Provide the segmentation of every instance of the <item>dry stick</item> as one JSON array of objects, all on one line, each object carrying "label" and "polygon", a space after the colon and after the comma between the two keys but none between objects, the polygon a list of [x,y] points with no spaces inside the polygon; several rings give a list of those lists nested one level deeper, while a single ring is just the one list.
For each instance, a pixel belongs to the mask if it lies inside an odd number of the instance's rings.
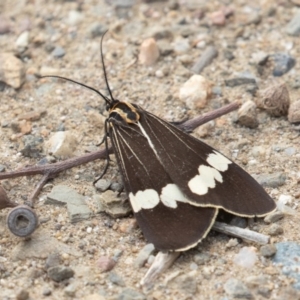
[{"label": "dry stick", "polygon": [[[17,178],[15,177],[34,175],[40,174],[44,175],[40,182],[37,185],[35,189],[32,193],[28,201],[31,205],[29,206],[33,206],[34,200],[41,190],[46,182],[50,179],[55,177],[57,174],[70,168],[102,158],[106,158],[106,149],[101,149],[101,150],[78,157],[72,158],[68,160],[42,166],[37,166],[22,168],[24,169],[4,173],[0,173],[0,180],[10,178]],[[190,131],[196,128],[202,124],[235,110],[240,106],[239,102],[234,102],[230,104],[213,111],[205,114],[201,116],[198,116],[178,126],[185,130]],[[107,150],[112,154],[112,147]]]}]

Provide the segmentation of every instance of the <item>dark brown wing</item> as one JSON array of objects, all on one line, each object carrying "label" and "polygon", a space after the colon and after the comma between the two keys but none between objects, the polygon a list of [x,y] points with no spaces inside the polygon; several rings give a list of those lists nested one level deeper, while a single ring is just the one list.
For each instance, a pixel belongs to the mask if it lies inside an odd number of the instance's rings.
[{"label": "dark brown wing", "polygon": [[212,207],[221,208],[233,214],[250,217],[259,216],[263,216],[274,210],[276,206],[275,202],[266,192],[247,172],[214,149],[206,144],[163,120],[145,111],[141,115],[139,124],[143,132],[151,141],[149,142],[155,150],[158,157],[159,157],[165,173],[169,176],[171,181],[178,185],[182,191],[194,205],[199,205],[205,207]]},{"label": "dark brown wing", "polygon": [[[182,251],[191,248],[201,241],[209,231],[213,224],[218,210],[214,208],[208,208],[196,207],[179,199],[182,195],[173,182],[170,176],[162,165],[149,145],[147,140],[140,131],[138,127],[133,130],[129,127],[123,127],[112,123],[110,129],[109,134],[120,169],[123,176],[125,188],[128,193],[137,221],[146,239],[150,242],[154,244],[157,249],[162,250],[173,250]],[[165,202],[162,202],[161,196],[165,187],[170,188],[169,198],[165,198]],[[159,199],[159,202],[151,202],[153,194],[155,199]]]}]

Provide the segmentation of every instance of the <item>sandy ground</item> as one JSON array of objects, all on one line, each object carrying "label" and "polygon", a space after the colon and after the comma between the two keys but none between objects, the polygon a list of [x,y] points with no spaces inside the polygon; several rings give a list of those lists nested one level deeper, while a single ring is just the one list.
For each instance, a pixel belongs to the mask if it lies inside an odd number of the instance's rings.
[{"label": "sandy ground", "polygon": [[[259,92],[276,82],[286,82],[292,103],[298,99],[299,65],[295,65],[290,72],[275,78],[270,67],[265,66],[260,73],[253,57],[262,51],[269,55],[280,52],[288,53],[297,60],[299,56],[299,37],[287,35],[285,28],[296,12],[298,7],[290,1],[240,1],[170,1],[150,3],[138,3],[131,7],[116,7],[114,1],[25,1],[3,1],[0,5],[1,21],[9,25],[10,32],[0,35],[0,51],[19,55],[26,69],[26,81],[18,90],[7,86],[1,93],[0,163],[8,171],[35,164],[47,155],[45,145],[52,134],[60,128],[71,131],[78,141],[72,156],[95,150],[103,135],[103,120],[106,115],[104,102],[96,94],[67,82],[37,79],[36,74],[52,73],[82,82],[105,92],[105,87],[99,53],[100,36],[92,36],[97,24],[109,29],[103,47],[110,85],[116,98],[138,104],[155,114],[170,121],[179,120],[207,112],[238,99],[243,103],[257,98],[244,86],[226,87],[224,80],[248,71],[257,79]],[[131,227],[132,217],[116,220],[105,214],[93,214],[91,220],[70,224],[66,207],[42,205],[54,185],[66,184],[84,196],[90,208],[95,212],[93,179],[104,167],[104,161],[95,161],[64,172],[43,188],[35,208],[40,218],[51,217],[36,230],[50,243],[60,242],[69,248],[60,248],[61,264],[72,268],[75,273],[74,277],[58,283],[50,279],[45,268],[45,258],[29,255],[22,261],[15,256],[22,239],[12,236],[5,227],[6,209],[1,212],[0,245],[0,299],[7,299],[51,299],[172,299],[233,299],[224,290],[225,283],[232,277],[246,284],[254,299],[294,299],[298,297],[292,287],[294,281],[281,273],[281,268],[259,254],[259,245],[252,244],[259,260],[249,269],[233,263],[234,258],[241,248],[249,245],[240,240],[234,247],[226,247],[231,237],[213,232],[196,248],[184,253],[158,281],[152,290],[145,293],[138,284],[150,265],[140,268],[132,267],[137,255],[146,243],[139,229]],[[297,212],[294,216],[287,215],[277,222],[285,233],[271,238],[272,243],[287,241],[299,241],[298,225],[299,221],[298,199],[299,195],[299,128],[288,122],[286,115],[278,118],[269,116],[265,111],[257,110],[259,126],[253,130],[235,123],[235,113],[220,117],[203,140],[230,157],[253,175],[283,173],[288,177],[284,185],[266,189],[276,201],[282,194],[291,196],[290,206]],[[219,51],[218,57],[201,72],[222,95],[213,94],[204,109],[191,110],[178,96],[181,86],[193,74],[190,68],[208,45],[214,45]],[[12,122],[20,122],[17,116],[40,109],[45,111],[39,119],[31,122],[32,127],[29,134],[35,138],[42,137],[44,141],[39,157],[24,157],[20,152],[24,146],[24,136],[13,130]],[[161,55],[156,63],[151,66],[141,65],[137,59],[141,42],[155,34],[163,36],[158,42],[160,49],[170,48],[172,53]],[[22,204],[39,180],[38,176],[6,180],[2,183],[10,198]],[[113,257],[117,252],[121,254],[112,272],[101,272],[98,259],[103,256]],[[221,25],[213,25],[213,14],[224,7],[233,11]],[[24,30],[30,33],[24,52],[17,49],[16,42]],[[105,178],[122,182],[114,160]],[[269,225],[258,219],[252,229],[266,234]],[[184,38],[189,43],[184,51],[173,51],[176,43],[181,43]],[[66,55],[55,58],[52,51],[57,46],[62,47]],[[203,265],[196,257],[204,253],[210,258]],[[125,296],[129,288],[136,291],[136,296]],[[116,284],[112,276],[120,276]]]}]

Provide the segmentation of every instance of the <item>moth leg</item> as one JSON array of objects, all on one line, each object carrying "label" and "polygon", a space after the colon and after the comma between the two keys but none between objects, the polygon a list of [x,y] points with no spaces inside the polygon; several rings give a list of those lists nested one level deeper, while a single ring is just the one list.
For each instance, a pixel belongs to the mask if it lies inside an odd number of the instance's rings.
[{"label": "moth leg", "polygon": [[96,178],[93,182],[93,185],[105,175],[108,169],[110,161],[110,158],[108,148],[108,143],[107,139],[109,135],[108,132],[108,120],[106,120],[104,124],[105,130],[105,134],[99,146],[104,143],[105,143],[106,157],[106,164],[104,169],[101,175]]}]

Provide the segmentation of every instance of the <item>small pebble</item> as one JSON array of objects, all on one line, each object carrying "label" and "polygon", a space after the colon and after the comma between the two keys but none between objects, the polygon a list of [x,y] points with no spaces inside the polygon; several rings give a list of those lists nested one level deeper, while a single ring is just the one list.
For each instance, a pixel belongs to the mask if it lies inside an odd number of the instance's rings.
[{"label": "small pebble", "polygon": [[300,123],[300,100],[299,100],[292,103],[291,104],[288,113],[288,121],[291,123]]},{"label": "small pebble", "polygon": [[239,246],[239,243],[237,239],[235,238],[231,238],[227,243],[225,246],[227,248],[233,248],[237,246],[238,244]]},{"label": "small pebble", "polygon": [[245,268],[252,268],[257,261],[258,259],[256,251],[256,248],[252,247],[244,247],[240,249],[239,253],[235,255],[233,260],[235,264]]},{"label": "small pebble", "polygon": [[283,218],[284,216],[284,214],[283,213],[279,211],[276,211],[268,215],[264,218],[265,223],[271,224],[269,223],[274,223]]},{"label": "small pebble", "polygon": [[272,223],[268,229],[267,228],[267,233],[271,236],[275,236],[279,235],[283,233],[283,228],[279,225],[275,223],[273,223],[273,225]]},{"label": "small pebble", "polygon": [[64,158],[68,158],[74,155],[75,150],[78,144],[78,142],[75,136],[69,131],[59,131],[54,133],[46,143],[46,148],[48,153],[56,157]]},{"label": "small pebble", "polygon": [[293,18],[290,21],[287,25],[285,29],[287,33],[288,34],[292,36],[300,36],[300,11],[297,11]]},{"label": "small pebble", "polygon": [[249,84],[256,85],[256,81],[255,78],[247,77],[238,77],[234,78],[225,80],[225,82],[226,86],[233,87],[241,85]]},{"label": "small pebble", "polygon": [[56,58],[60,58],[64,56],[65,55],[65,51],[62,47],[58,46],[56,46],[52,52],[52,54],[51,52],[52,56]]},{"label": "small pebble", "polygon": [[111,185],[111,181],[109,180],[104,179],[100,179],[95,183],[94,187],[95,186],[98,191],[103,192],[107,190],[110,186]]},{"label": "small pebble", "polygon": [[68,279],[74,276],[74,270],[69,267],[67,267],[59,265],[60,266],[56,266],[49,268],[47,272],[49,277],[50,278],[55,281],[58,282]]},{"label": "small pebble", "polygon": [[217,10],[219,11],[212,12],[209,16],[210,20],[213,25],[222,26],[224,26],[226,22],[226,18],[223,10]]},{"label": "small pebble", "polygon": [[154,252],[155,248],[153,244],[147,244],[147,245],[142,248],[144,249],[141,249],[137,257],[134,262],[134,266],[137,268],[140,268],[144,266],[150,255]]},{"label": "small pebble", "polygon": [[76,10],[72,10],[70,11],[69,11],[68,15],[67,22],[69,25],[74,26],[81,22],[83,18],[83,14],[80,12]]},{"label": "small pebble", "polygon": [[17,47],[18,52],[20,52],[20,53],[27,49],[27,48],[29,44],[29,31],[25,31],[21,33],[17,39],[15,43],[16,49]]},{"label": "small pebble", "polygon": [[249,100],[246,102],[239,108],[238,113],[238,123],[249,128],[257,128],[258,126],[258,122],[256,109],[256,105],[253,101]]},{"label": "small pebble", "polygon": [[197,109],[205,107],[209,98],[211,94],[211,85],[208,80],[204,77],[200,75],[194,75],[188,79],[182,86],[180,89],[179,93],[179,97],[181,101],[185,102],[187,106],[191,109]]},{"label": "small pebble", "polygon": [[275,255],[277,250],[275,246],[276,245],[269,244],[268,245],[264,245],[260,247],[260,252],[262,256],[266,257],[270,257]]},{"label": "small pebble", "polygon": [[123,191],[124,187],[123,184],[122,184],[118,182],[112,182],[110,186],[110,189],[115,192],[119,192]]},{"label": "small pebble", "polygon": [[66,296],[74,298],[74,297],[76,293],[76,289],[77,289],[75,284],[71,284],[69,285],[64,289],[64,293]]},{"label": "small pebble", "polygon": [[113,284],[123,287],[125,286],[125,283],[122,277],[118,274],[114,272],[110,272],[109,275],[109,279]]},{"label": "small pebble", "polygon": [[113,259],[109,257],[105,256],[101,256],[97,261],[97,265],[99,268],[101,272],[107,272],[113,269],[116,264],[116,261]]},{"label": "small pebble", "polygon": [[17,294],[16,299],[17,300],[25,300],[29,299],[29,292],[27,290],[23,289]]},{"label": "small pebble", "polygon": [[257,176],[254,176],[255,178],[258,182],[260,184],[264,187],[269,187],[276,188],[285,184],[286,178],[286,174],[284,173],[275,173],[271,174],[261,174]]},{"label": "small pebble", "polygon": [[152,65],[158,60],[159,56],[159,50],[156,42],[155,39],[151,38],[144,40],[140,47],[139,60],[140,63],[146,66],[148,66]]},{"label": "small pebble", "polygon": [[224,289],[226,293],[234,298],[245,299],[252,299],[253,297],[253,296],[249,290],[243,282],[237,279],[233,278],[230,279],[225,282],[224,287]]},{"label": "small pebble", "polygon": [[50,296],[52,293],[51,289],[47,288],[44,288],[43,292],[41,293],[45,296]]},{"label": "small pebble", "polygon": [[178,39],[180,40],[176,40],[173,44],[173,49],[176,54],[182,54],[187,53],[189,52],[191,47],[188,39]]},{"label": "small pebble", "polygon": [[288,72],[295,66],[296,62],[296,60],[288,54],[286,53],[277,53],[271,56],[274,62],[273,76],[281,76]]},{"label": "small pebble", "polygon": [[92,24],[89,30],[90,33],[92,38],[95,38],[101,36],[107,31],[107,27],[99,23],[96,23]]}]

